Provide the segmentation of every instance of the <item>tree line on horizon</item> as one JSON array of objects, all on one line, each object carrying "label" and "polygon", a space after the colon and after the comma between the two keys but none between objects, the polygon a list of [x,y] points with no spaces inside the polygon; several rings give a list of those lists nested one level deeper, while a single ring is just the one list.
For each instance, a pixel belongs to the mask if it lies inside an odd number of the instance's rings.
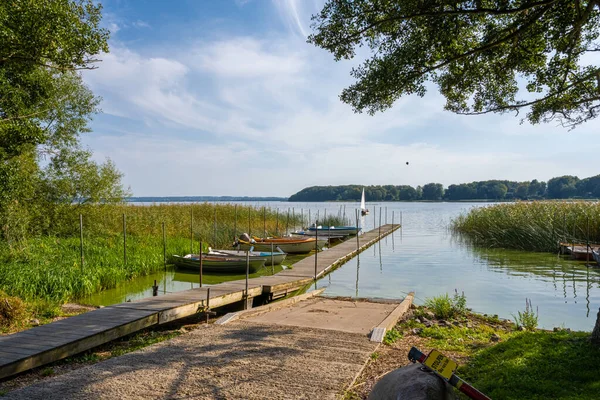
[{"label": "tree line on horizon", "polygon": [[413,187],[409,185],[378,185],[364,186],[358,185],[314,186],[305,188],[289,197],[289,201],[293,202],[348,201],[360,201],[363,187],[367,201],[451,201],[478,200],[539,200],[543,199],[600,198],[600,175],[580,179],[576,176],[565,175],[551,179],[547,182],[535,180],[522,182],[503,180],[474,181],[470,183],[452,184],[446,188],[440,183],[429,183],[422,186]]}]

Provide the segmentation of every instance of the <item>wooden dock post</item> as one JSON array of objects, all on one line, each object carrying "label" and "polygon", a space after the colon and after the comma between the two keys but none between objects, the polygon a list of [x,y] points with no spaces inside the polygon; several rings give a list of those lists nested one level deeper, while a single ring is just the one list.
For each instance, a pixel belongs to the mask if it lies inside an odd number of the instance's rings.
[{"label": "wooden dock post", "polygon": [[311,211],[312,210],[308,209],[308,220],[307,227],[310,227],[311,219]]},{"label": "wooden dock post", "polygon": [[248,234],[250,238],[251,236],[251,209],[252,209],[249,205],[248,214]]},{"label": "wooden dock post", "polygon": [[126,240],[126,216],[124,212],[122,216],[123,234],[123,248],[124,266],[128,265],[127,264],[127,259]]},{"label": "wooden dock post", "polygon": [[277,207],[276,214],[276,236],[279,236],[279,210]]},{"label": "wooden dock post", "polygon": [[213,245],[216,249],[218,247],[217,244],[217,206],[215,203],[214,212],[214,224],[213,241]]},{"label": "wooden dock post", "polygon": [[314,279],[316,282],[317,278],[318,258],[318,220],[316,220],[315,223],[315,254],[314,273]]},{"label": "wooden dock post", "polygon": [[246,254],[246,278],[245,283],[244,304],[244,309],[248,309],[248,297],[249,291],[248,293],[249,281],[249,269],[250,261],[249,256],[249,252],[247,249]]},{"label": "wooden dock post", "polygon": [[163,244],[163,255],[164,267],[165,271],[167,270],[167,266],[166,247],[166,237],[165,222],[162,222],[162,226]]},{"label": "wooden dock post", "polygon": [[82,214],[79,214],[80,230],[80,250],[81,266],[82,271],[84,267],[84,254],[83,235],[83,223]]},{"label": "wooden dock post", "polygon": [[193,252],[193,205],[191,205],[190,214],[190,254],[194,253]]},{"label": "wooden dock post", "polygon": [[158,294],[158,287],[157,282],[158,281],[154,280],[154,285],[152,287],[152,294],[153,296],[157,296]]},{"label": "wooden dock post", "polygon": [[382,213],[381,208],[380,206],[379,222],[379,238],[381,238],[381,227]]},{"label": "wooden dock post", "polygon": [[359,220],[358,213],[359,215],[358,209],[355,209],[355,215],[357,231],[356,233],[357,251],[357,256],[359,253],[360,248],[359,235],[359,229],[358,231],[359,225]]},{"label": "wooden dock post", "polygon": [[586,215],[587,232],[586,233],[586,263],[589,263],[590,248],[589,239],[589,215]]},{"label": "wooden dock post", "polygon": [[263,208],[263,238],[265,238],[267,237],[266,230],[266,209],[264,205]]},{"label": "wooden dock post", "polygon": [[236,240],[237,234],[237,204],[235,204],[234,208],[235,212],[234,223],[234,241]]},{"label": "wooden dock post", "polygon": [[200,240],[199,259],[199,287],[202,287],[203,275],[203,255],[202,251],[203,243],[201,238]]},{"label": "wooden dock post", "polygon": [[286,236],[288,235],[289,227],[290,211],[289,207],[287,211],[286,226],[285,234]]}]

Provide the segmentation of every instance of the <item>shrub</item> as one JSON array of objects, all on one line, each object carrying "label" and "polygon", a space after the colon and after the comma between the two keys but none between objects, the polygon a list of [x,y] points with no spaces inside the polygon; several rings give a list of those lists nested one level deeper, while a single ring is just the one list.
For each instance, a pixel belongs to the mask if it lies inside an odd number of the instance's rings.
[{"label": "shrub", "polygon": [[466,304],[466,297],[463,291],[460,295],[456,289],[452,300],[447,293],[439,296],[435,296],[432,298],[426,298],[425,302],[425,306],[431,309],[432,311],[438,319],[447,319],[465,315],[467,311]]},{"label": "shrub", "polygon": [[8,296],[5,292],[0,291],[0,328],[8,328],[22,322],[27,316],[25,305],[22,300],[17,297]]},{"label": "shrub", "polygon": [[536,329],[538,324],[538,308],[534,313],[532,305],[531,300],[526,298],[526,308],[524,312],[519,311],[517,316],[513,315],[517,328],[523,327],[525,330],[532,331]]}]

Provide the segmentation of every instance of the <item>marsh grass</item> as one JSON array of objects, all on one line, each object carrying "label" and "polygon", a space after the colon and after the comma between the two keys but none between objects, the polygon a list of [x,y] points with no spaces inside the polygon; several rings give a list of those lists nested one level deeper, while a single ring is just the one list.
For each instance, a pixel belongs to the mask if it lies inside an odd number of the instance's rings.
[{"label": "marsh grass", "polygon": [[[191,205],[167,204],[144,206],[124,205],[106,205],[73,207],[71,213],[49,234],[30,237],[8,243],[0,243],[0,290],[37,305],[39,312],[45,312],[62,303],[84,297],[103,290],[116,287],[119,283],[164,270],[164,264],[162,224],[165,223],[166,251],[167,258],[173,254],[186,254],[192,251],[198,252],[200,239],[214,248],[229,248],[234,240],[234,235],[243,232],[262,234],[265,226],[268,233],[274,232],[286,224],[302,224],[298,216],[290,222],[285,215],[279,215],[279,222],[275,210],[228,204],[215,204],[204,203]],[[79,212],[83,214],[84,262],[82,267],[80,253]],[[126,263],[124,256],[123,215],[126,216],[126,242],[127,252]]]},{"label": "marsh grass", "polygon": [[474,245],[486,247],[509,248],[530,251],[557,252],[559,242],[594,243],[600,243],[600,202],[557,202],[543,201],[541,202],[522,202],[510,204],[499,204],[485,207],[475,208],[453,220],[452,229],[460,234]]}]

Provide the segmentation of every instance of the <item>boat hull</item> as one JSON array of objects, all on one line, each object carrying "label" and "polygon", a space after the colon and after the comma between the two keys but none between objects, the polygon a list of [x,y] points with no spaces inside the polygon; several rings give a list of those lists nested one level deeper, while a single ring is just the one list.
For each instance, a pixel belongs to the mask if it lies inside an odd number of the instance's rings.
[{"label": "boat hull", "polygon": [[[305,254],[315,249],[315,242],[314,238],[309,240],[289,241],[290,242],[280,241],[274,241],[273,245],[277,247],[286,253],[295,254]],[[252,246],[255,251],[270,251],[271,247],[271,242],[267,241],[263,242],[250,243],[243,241],[238,242],[241,250],[249,250]],[[318,239],[317,245],[320,250],[327,242],[327,240],[322,240]]]},{"label": "boat hull", "polygon": [[359,227],[344,226],[346,227],[318,227],[320,228],[310,227],[309,230],[311,232],[318,232],[318,234],[325,233],[332,235],[355,235],[362,229]]},{"label": "boat hull", "polygon": [[[270,266],[272,262],[274,266],[275,265],[280,265],[285,259],[287,255],[285,252],[273,252],[272,258],[270,251],[261,252],[255,251],[250,252],[250,257],[259,258],[265,260],[265,265]],[[246,256],[245,251],[229,250],[213,250],[212,252],[215,254],[219,254],[219,253],[234,257],[241,257],[245,259]]]},{"label": "boat hull", "polygon": [[[203,272],[239,273],[245,273],[247,266],[246,259],[241,257],[216,257],[211,255],[203,256],[202,264]],[[177,269],[199,272],[199,260],[197,255],[189,257],[183,257],[174,255],[172,258]],[[254,273],[261,269],[265,265],[265,261],[262,257],[258,259],[250,259],[249,264],[249,272]]]}]

